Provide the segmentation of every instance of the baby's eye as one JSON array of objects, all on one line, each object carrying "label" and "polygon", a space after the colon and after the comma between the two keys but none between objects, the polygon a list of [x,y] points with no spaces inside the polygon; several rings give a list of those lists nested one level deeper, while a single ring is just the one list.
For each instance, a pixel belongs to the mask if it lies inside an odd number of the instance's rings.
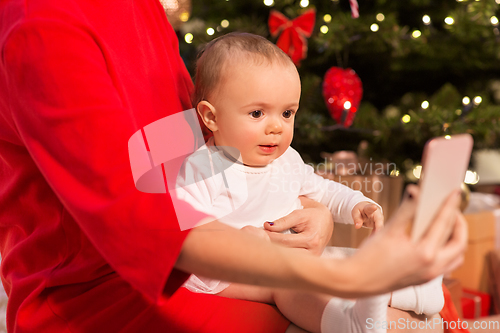
[{"label": "baby's eye", "polygon": [[285,111],[284,111],[282,115],[283,115],[284,118],[291,118],[293,116],[294,112],[293,110],[287,110]]},{"label": "baby's eye", "polygon": [[250,112],[251,117],[254,118],[260,118],[262,115],[262,111],[258,110]]}]

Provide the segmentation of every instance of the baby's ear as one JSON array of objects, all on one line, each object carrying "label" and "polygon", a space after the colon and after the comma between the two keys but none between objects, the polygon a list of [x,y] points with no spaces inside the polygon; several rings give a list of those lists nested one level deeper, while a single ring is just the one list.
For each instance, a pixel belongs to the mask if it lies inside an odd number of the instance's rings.
[{"label": "baby's ear", "polygon": [[216,116],[216,111],[212,104],[211,104],[207,101],[202,101],[198,103],[197,107],[197,111],[205,125],[209,129],[213,132],[217,131]]}]

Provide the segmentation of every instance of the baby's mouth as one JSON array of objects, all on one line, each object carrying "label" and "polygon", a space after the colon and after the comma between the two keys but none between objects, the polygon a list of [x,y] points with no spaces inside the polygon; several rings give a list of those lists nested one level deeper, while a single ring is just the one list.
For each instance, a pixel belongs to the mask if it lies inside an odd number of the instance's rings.
[{"label": "baby's mouth", "polygon": [[277,148],[278,145],[276,144],[271,144],[269,145],[259,145],[261,151],[266,154],[271,154],[275,152]]}]

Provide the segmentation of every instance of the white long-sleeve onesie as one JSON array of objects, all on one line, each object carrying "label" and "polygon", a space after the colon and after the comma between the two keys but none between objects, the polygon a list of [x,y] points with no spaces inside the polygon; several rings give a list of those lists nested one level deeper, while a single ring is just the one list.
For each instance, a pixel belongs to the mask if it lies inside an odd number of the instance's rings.
[{"label": "white long-sleeve onesie", "polygon": [[[297,151],[289,147],[284,154],[265,167],[249,167],[229,159],[215,147],[212,138],[206,145],[201,147],[191,156],[187,158],[179,175],[176,187],[176,194],[178,198],[191,204],[194,208],[213,216],[218,220],[236,228],[241,228],[249,225],[261,228],[266,221],[273,221],[301,208],[299,196],[306,196],[327,206],[333,215],[334,221],[353,225],[352,210],[356,204],[365,201],[374,202],[361,193],[341,184],[316,175],[312,167],[304,163]],[[185,285],[189,289],[195,292],[217,293],[226,288],[229,284],[192,275]]]}]

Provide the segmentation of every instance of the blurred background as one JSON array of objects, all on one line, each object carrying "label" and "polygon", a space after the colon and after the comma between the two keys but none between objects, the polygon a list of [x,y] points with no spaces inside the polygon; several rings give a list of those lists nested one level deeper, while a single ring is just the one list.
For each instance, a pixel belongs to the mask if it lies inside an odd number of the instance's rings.
[{"label": "blurred background", "polygon": [[[291,21],[291,25],[305,41],[304,56],[298,65],[303,87],[300,110],[296,120],[296,133],[292,146],[300,152],[306,161],[316,163],[324,162],[323,152],[331,153],[341,150],[355,151],[364,157],[397,164],[397,172],[408,181],[415,181],[414,170],[419,164],[424,144],[430,137],[467,132],[474,136],[476,150],[500,147],[500,38],[498,13],[500,0],[463,1],[447,0],[368,1],[324,0],[162,0],[170,20],[178,32],[181,53],[192,74],[197,51],[205,43],[227,32],[242,31],[259,34],[276,43],[285,33],[286,24],[275,34],[271,34],[268,22],[272,11],[278,11]],[[342,98],[342,94],[353,90],[346,84],[335,88],[335,79],[325,80],[325,75],[332,66],[341,69],[349,81],[348,69],[354,70],[362,85],[362,96],[359,106],[352,100],[351,111],[355,111],[352,125],[342,126],[340,116],[336,121],[327,105],[328,98]],[[315,11],[309,38],[303,33],[300,16],[312,9]],[[336,90],[325,98],[324,90]],[[471,182],[478,181],[471,175]]]}]

